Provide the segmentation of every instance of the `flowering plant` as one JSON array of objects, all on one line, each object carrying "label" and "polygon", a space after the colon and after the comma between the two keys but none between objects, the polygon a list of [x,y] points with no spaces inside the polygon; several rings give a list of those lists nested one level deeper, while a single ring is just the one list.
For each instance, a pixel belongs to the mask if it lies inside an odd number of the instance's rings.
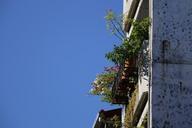
[{"label": "flowering plant", "polygon": [[91,91],[90,89],[90,94],[101,96],[102,101],[111,102],[112,95],[111,92],[112,85],[114,81],[117,71],[118,73],[119,67],[117,66],[113,66],[115,67],[105,67],[105,68],[104,72],[96,76],[96,79],[93,81]]}]

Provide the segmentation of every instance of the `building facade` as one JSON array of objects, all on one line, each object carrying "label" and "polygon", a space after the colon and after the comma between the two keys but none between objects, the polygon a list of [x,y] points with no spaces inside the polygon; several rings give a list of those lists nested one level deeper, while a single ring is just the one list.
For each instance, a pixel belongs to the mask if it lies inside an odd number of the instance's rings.
[{"label": "building facade", "polygon": [[[143,41],[142,46],[137,58],[137,62],[135,64],[135,71],[137,71],[137,83],[134,83],[134,90],[125,97],[119,99],[119,93],[123,93],[122,89],[124,86],[129,86],[129,79],[123,80],[118,80],[113,88],[113,92],[115,97],[114,103],[122,104],[122,108],[121,117],[122,123],[121,127],[124,128],[142,127],[147,128],[188,128],[192,127],[192,88],[191,84],[192,74],[192,0],[123,0],[123,9],[124,19],[123,26],[128,38],[131,36],[133,29],[133,25],[126,19],[141,20],[148,17],[150,21],[149,33],[149,39]],[[123,69],[127,71],[122,73],[127,77],[135,73],[130,71],[134,66],[126,66],[126,61]],[[121,91],[118,90],[120,87]]]},{"label": "building facade", "polygon": [[151,69],[150,92],[150,128],[188,128],[192,127],[192,88],[191,84],[192,72],[192,36],[192,0],[150,0],[150,16],[152,20],[150,36],[151,60]]}]

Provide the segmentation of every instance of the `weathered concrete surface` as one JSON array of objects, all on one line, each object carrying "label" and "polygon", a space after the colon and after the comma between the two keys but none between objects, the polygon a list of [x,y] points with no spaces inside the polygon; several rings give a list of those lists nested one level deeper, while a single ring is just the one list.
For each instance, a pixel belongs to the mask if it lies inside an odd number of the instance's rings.
[{"label": "weathered concrete surface", "polygon": [[139,98],[137,99],[140,99],[143,93],[149,90],[149,60],[150,62],[149,53],[149,40],[148,42],[147,40],[143,42],[142,48],[138,57],[138,70],[139,68],[138,72],[139,71],[138,75],[139,73],[138,84],[139,94]]},{"label": "weathered concrete surface", "polygon": [[192,128],[192,0],[151,0],[152,5],[150,9],[151,11],[152,24],[151,37],[150,41],[152,52],[152,71],[151,75],[150,98],[150,116],[151,118],[150,127],[157,128]]},{"label": "weathered concrete surface", "polygon": [[165,61],[171,63],[188,63],[192,64],[192,0],[153,0],[153,18],[152,16],[153,24],[153,45],[152,43],[153,49],[153,60],[157,62],[161,62]]},{"label": "weathered concrete surface", "polygon": [[192,79],[192,65],[188,65],[168,64],[161,64],[155,63],[153,66],[152,89],[152,122],[153,128],[188,128],[192,127],[192,87],[191,83]]},{"label": "weathered concrete surface", "polygon": [[[147,41],[144,41],[139,55],[138,58],[139,61],[138,62],[139,73],[138,84],[138,96],[137,96],[135,109],[142,97],[143,93],[147,92],[149,89],[149,41],[145,40]],[[148,102],[147,102],[142,113],[138,123],[137,126],[137,127],[141,127],[143,120],[148,112],[149,108],[148,107]]]}]

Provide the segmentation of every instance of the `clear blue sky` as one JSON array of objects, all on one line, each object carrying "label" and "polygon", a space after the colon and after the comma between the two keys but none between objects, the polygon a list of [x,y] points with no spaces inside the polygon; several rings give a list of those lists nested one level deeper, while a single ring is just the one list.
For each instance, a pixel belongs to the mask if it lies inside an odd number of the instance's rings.
[{"label": "clear blue sky", "polygon": [[0,128],[91,128],[97,112],[102,108],[107,109],[110,105],[100,102],[99,97],[86,95],[90,88],[90,84],[94,79],[96,74],[102,71],[104,66],[109,64],[103,55],[113,47],[114,38],[106,29],[104,17],[106,9],[112,9],[119,13],[122,11],[122,1],[114,0],[26,0],[0,0]]}]

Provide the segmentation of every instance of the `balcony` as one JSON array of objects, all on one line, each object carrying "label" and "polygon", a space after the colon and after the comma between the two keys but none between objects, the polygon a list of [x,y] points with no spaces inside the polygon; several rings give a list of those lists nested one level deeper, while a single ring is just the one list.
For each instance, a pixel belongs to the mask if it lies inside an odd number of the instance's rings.
[{"label": "balcony", "polygon": [[100,110],[100,111],[97,116],[94,124],[92,128],[121,128],[121,115],[122,109],[120,108],[111,110],[104,111],[106,110]]},{"label": "balcony", "polygon": [[112,87],[112,103],[115,104],[127,104],[129,97],[131,97],[132,92],[135,90],[135,85],[137,84],[138,78],[138,68],[136,66],[136,58],[131,58],[133,59],[127,59],[124,64],[124,65],[121,66],[119,71],[115,79],[114,83]]},{"label": "balcony", "polygon": [[141,126],[146,128],[147,122],[148,117],[146,115],[148,110],[147,109],[148,93],[149,92],[146,92],[142,93],[141,99],[140,97],[138,100],[138,88],[136,88],[133,93],[131,99],[129,101],[128,105],[126,106],[125,117],[124,124],[125,128],[135,127],[139,127]]},{"label": "balcony", "polygon": [[144,18],[149,17],[149,0],[124,0],[124,7],[123,11],[124,15],[124,30],[129,33],[130,33],[131,27],[131,22],[130,24],[129,19],[139,20]]}]

